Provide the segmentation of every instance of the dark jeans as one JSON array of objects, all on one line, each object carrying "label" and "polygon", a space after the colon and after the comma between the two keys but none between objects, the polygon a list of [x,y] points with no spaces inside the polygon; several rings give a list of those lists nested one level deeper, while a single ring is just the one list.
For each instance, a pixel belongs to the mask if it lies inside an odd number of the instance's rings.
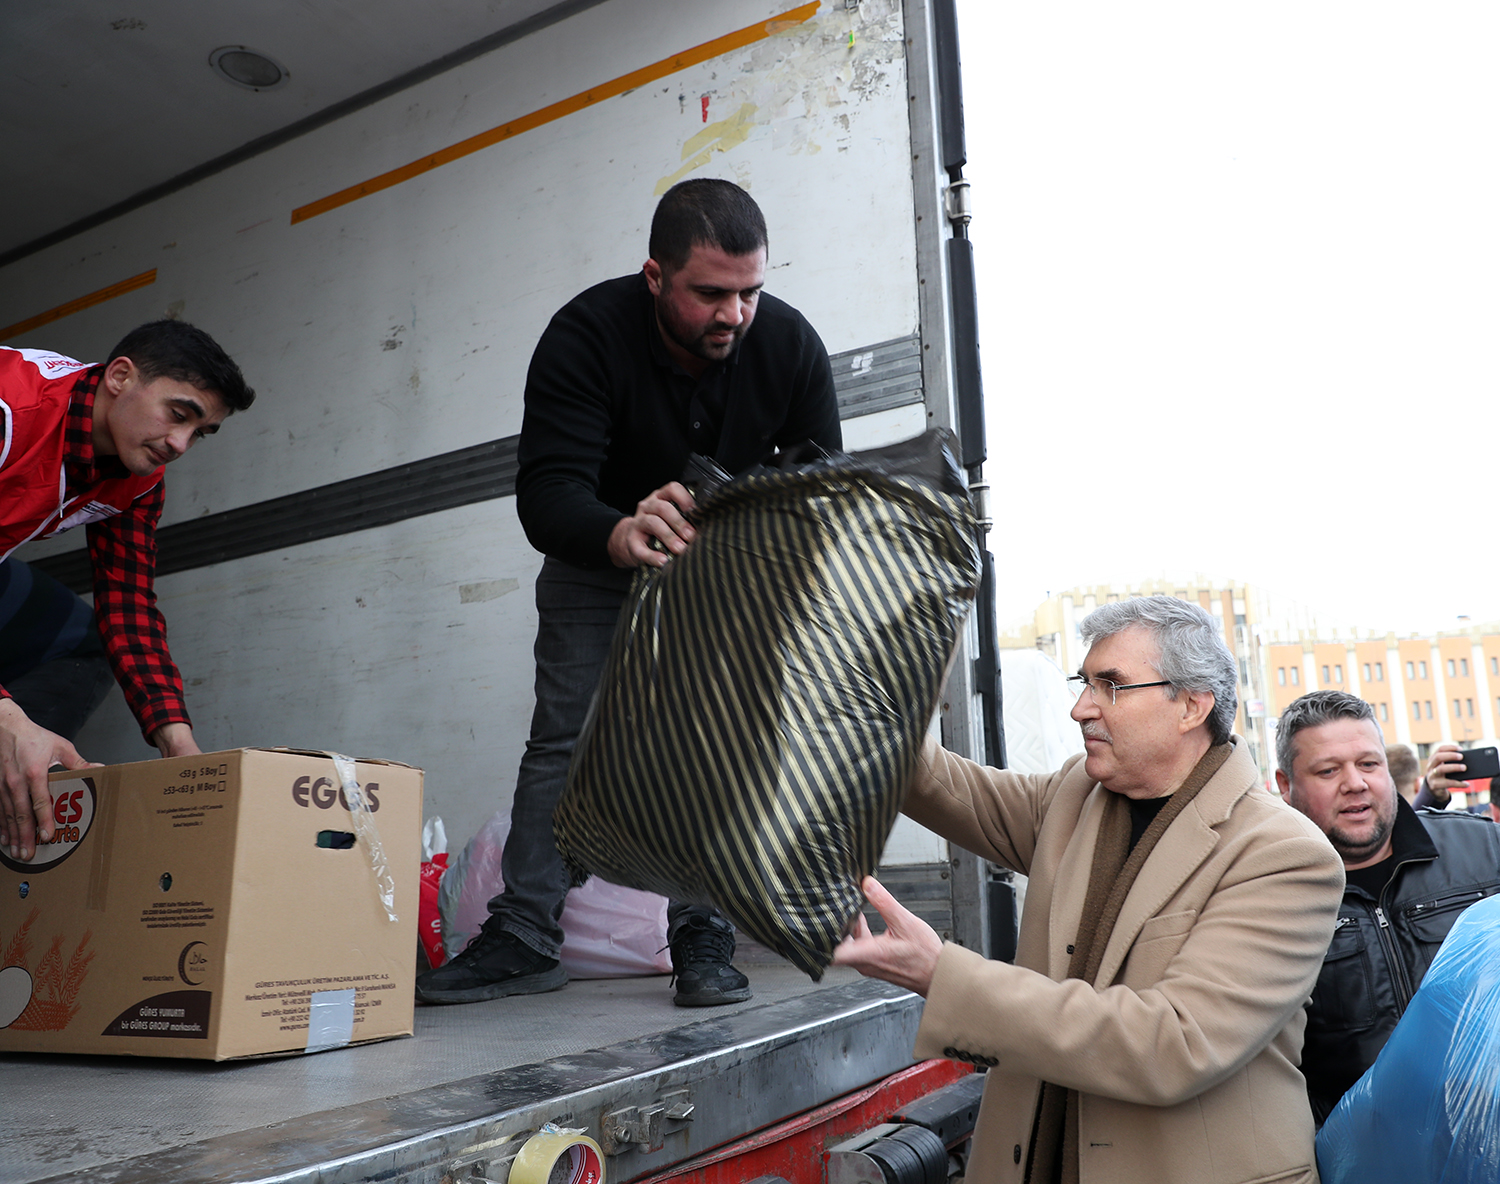
[{"label": "dark jeans", "polygon": [[[492,925],[512,934],[545,957],[558,958],[564,936],[560,921],[570,880],[553,839],[552,816],[563,791],[573,750],[595,693],[623,603],[634,574],[627,570],[586,571],[547,557],[536,582],[538,630],[534,648],[536,701],[530,735],[520,766],[513,801],[510,832],[502,855],[503,892],[489,901]],[[690,914],[717,916],[712,909],[674,902],[669,905],[669,922]]]},{"label": "dark jeans", "polygon": [[114,681],[107,659],[102,653],[83,657],[59,658],[35,668],[8,682],[6,689],[32,722],[71,741],[105,698]]}]

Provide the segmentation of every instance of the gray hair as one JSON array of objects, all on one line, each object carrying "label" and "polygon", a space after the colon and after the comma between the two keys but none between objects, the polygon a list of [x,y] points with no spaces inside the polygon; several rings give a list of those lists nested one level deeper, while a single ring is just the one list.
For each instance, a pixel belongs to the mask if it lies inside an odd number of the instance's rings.
[{"label": "gray hair", "polygon": [[1295,755],[1295,737],[1298,732],[1344,719],[1375,721],[1375,713],[1370,704],[1350,693],[1334,690],[1318,690],[1303,695],[1292,702],[1280,716],[1277,726],[1276,749],[1278,769],[1290,779]]},{"label": "gray hair", "polygon": [[1160,657],[1153,667],[1170,685],[1171,698],[1175,699],[1179,691],[1213,693],[1216,702],[1207,720],[1213,744],[1227,743],[1231,735],[1237,707],[1237,665],[1217,621],[1200,606],[1162,594],[1128,599],[1098,607],[1080,623],[1082,641],[1089,646],[1136,626],[1144,627],[1156,642]]}]

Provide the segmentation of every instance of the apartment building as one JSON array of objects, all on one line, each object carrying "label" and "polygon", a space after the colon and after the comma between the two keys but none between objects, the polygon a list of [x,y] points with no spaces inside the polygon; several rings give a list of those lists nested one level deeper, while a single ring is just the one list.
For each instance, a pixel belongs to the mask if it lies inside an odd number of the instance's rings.
[{"label": "apartment building", "polygon": [[1314,689],[1341,689],[1371,702],[1388,743],[1410,743],[1423,759],[1440,743],[1452,742],[1464,747],[1500,736],[1500,625],[1485,627],[1473,626],[1429,636],[1375,636],[1323,639],[1308,633],[1291,640],[1270,629],[1262,648],[1269,692],[1268,714],[1273,720],[1296,696]]}]

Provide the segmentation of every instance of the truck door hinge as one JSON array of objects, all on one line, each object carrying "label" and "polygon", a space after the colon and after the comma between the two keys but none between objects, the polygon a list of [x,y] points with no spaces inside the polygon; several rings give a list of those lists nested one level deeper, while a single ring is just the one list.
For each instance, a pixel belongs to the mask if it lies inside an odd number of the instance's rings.
[{"label": "truck door hinge", "polygon": [[944,202],[945,212],[950,223],[967,228],[973,219],[970,184],[967,180],[957,180],[947,186],[944,191]]},{"label": "truck door hinge", "polygon": [[608,1157],[630,1150],[650,1152],[660,1150],[664,1145],[666,1136],[682,1130],[693,1119],[694,1107],[687,1090],[664,1094],[653,1103],[622,1107],[604,1114],[601,1120],[601,1148]]},{"label": "truck door hinge", "polygon": [[987,532],[993,527],[993,519],[991,513],[990,495],[991,487],[987,482],[977,481],[970,483],[969,488],[978,527],[981,532]]}]

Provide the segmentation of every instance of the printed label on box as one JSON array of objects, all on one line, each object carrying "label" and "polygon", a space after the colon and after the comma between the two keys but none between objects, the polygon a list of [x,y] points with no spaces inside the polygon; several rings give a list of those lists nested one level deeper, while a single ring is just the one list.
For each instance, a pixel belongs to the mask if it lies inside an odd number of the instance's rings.
[{"label": "printed label on box", "polygon": [[105,1036],[137,1036],[178,1039],[207,1039],[212,996],[210,991],[190,990],[156,995],[132,1005],[112,1021],[101,1034]]},{"label": "printed label on box", "polygon": [[38,840],[32,859],[24,862],[13,859],[0,848],[0,864],[19,872],[42,872],[58,865],[76,850],[88,832],[96,815],[96,789],[92,778],[81,779],[61,783],[51,792],[54,829],[52,838],[45,842]]},{"label": "printed label on box", "polygon": [[274,1020],[281,1031],[299,1031],[309,1028],[311,1004],[319,994],[329,995],[332,989],[357,988],[352,997],[352,1023],[357,1024],[363,1022],[368,1011],[382,1006],[382,996],[377,993],[395,990],[397,986],[386,973],[377,974],[336,976],[293,980],[256,982],[255,992],[244,995],[244,1002],[259,1005],[261,1018]]}]

